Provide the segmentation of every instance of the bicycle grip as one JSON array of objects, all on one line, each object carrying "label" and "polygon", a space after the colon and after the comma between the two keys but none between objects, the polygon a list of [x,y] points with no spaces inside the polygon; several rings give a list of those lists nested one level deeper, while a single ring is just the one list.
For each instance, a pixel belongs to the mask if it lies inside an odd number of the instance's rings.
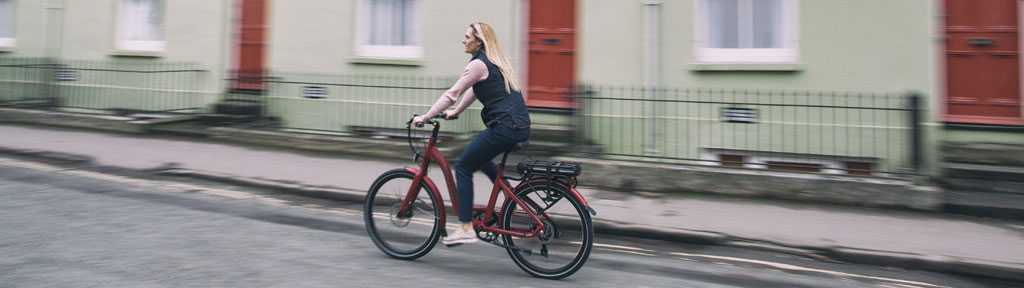
[{"label": "bicycle grip", "polygon": [[[448,112],[442,112],[440,113],[433,118],[438,118],[447,119],[448,114],[446,113]],[[455,116],[455,117],[450,120],[453,120],[458,119],[458,116]]]}]

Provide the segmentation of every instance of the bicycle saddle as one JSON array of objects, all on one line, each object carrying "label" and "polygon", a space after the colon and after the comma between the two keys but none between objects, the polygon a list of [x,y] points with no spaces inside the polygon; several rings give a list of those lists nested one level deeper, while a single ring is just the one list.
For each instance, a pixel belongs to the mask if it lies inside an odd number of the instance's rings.
[{"label": "bicycle saddle", "polygon": [[522,141],[524,142],[519,142],[514,145],[510,148],[509,147],[509,152],[514,152],[528,147],[529,145],[529,141]]}]

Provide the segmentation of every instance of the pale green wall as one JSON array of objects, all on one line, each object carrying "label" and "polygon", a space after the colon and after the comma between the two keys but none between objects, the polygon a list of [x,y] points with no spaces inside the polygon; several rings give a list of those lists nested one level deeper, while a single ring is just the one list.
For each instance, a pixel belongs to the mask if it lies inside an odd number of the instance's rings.
[{"label": "pale green wall", "polygon": [[15,0],[14,33],[17,42],[15,47],[7,51],[0,51],[0,57],[43,57],[44,34],[40,32],[46,24],[46,11],[42,8],[44,0]]},{"label": "pale green wall", "polygon": [[[642,85],[643,81],[642,51],[643,47],[642,39],[643,7],[641,0],[630,1],[612,0],[592,0],[588,1],[578,1],[577,58],[577,71],[576,76],[579,81],[604,85]],[[663,18],[671,15],[663,12]]]},{"label": "pale green wall", "polygon": [[[424,0],[421,4],[421,40],[426,54],[417,66],[367,64],[353,62],[357,24],[356,13],[358,0],[341,1],[272,1],[269,17],[268,63],[271,68],[279,71],[348,74],[358,74],[458,76],[470,58],[465,54],[461,42],[465,29],[472,22],[481,21],[492,25],[499,37],[499,41],[508,56],[516,55],[514,38],[519,31],[515,25],[515,1],[501,0],[474,1],[468,0]],[[516,61],[514,57],[510,61]]]},{"label": "pale green wall", "polygon": [[[660,1],[661,81],[663,86],[860,91],[874,91],[885,92],[913,89],[931,94],[934,47],[931,34],[933,25],[930,1],[902,1],[880,0],[841,1],[799,0],[801,71],[789,72],[693,71],[693,53],[694,1]],[[642,44],[643,0],[580,0],[579,64],[578,78],[585,82],[619,85],[643,85]]]}]

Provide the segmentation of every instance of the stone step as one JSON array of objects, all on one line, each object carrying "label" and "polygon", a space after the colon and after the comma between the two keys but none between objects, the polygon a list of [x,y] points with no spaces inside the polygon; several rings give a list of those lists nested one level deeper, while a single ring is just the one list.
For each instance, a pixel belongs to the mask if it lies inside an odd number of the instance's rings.
[{"label": "stone step", "polygon": [[941,180],[941,186],[948,190],[965,191],[978,191],[996,193],[1007,193],[1024,195],[1024,183],[1011,181],[996,181],[956,178],[945,178]]},{"label": "stone step", "polygon": [[992,193],[969,191],[946,191],[947,200],[944,208],[948,212],[967,215],[1008,219],[1024,220],[1024,195],[1017,194],[997,193]]},{"label": "stone step", "polygon": [[1013,182],[1019,183],[1019,185],[1024,185],[1024,168],[1018,167],[1009,167],[971,164],[953,163],[943,163],[942,168],[943,178],[962,179],[968,179],[990,181]]},{"label": "stone step", "polygon": [[252,115],[257,116],[261,114],[264,108],[264,104],[258,101],[236,100],[226,100],[215,104],[214,105],[214,112],[217,114],[242,115]]},{"label": "stone step", "polygon": [[941,145],[941,150],[944,162],[951,163],[982,164],[1004,166],[1013,166],[1024,167],[1024,146],[1020,145],[1016,145],[993,143],[966,143],[946,142]]}]

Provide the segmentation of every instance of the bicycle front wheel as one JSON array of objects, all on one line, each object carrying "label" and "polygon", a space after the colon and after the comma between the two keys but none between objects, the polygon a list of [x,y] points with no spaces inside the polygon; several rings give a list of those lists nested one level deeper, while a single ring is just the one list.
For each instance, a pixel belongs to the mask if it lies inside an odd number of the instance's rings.
[{"label": "bicycle front wheel", "polygon": [[415,200],[409,205],[406,213],[400,213],[402,203],[412,186],[414,174],[400,167],[384,173],[373,183],[366,197],[364,209],[364,218],[367,231],[376,246],[388,255],[400,259],[411,260],[421,257],[429,252],[435,245],[439,238],[439,206],[433,192],[425,183],[421,181]]},{"label": "bicycle front wheel", "polygon": [[545,182],[538,182],[520,186],[515,193],[527,207],[522,207],[513,201],[508,201],[501,211],[501,225],[503,229],[517,231],[531,231],[538,226],[526,212],[527,208],[539,217],[545,227],[538,237],[526,238],[503,235],[503,240],[511,247],[506,250],[518,267],[536,277],[554,279],[564,278],[576,272],[588,258],[594,241],[594,233],[590,216],[580,201],[572,196],[564,187]]}]

